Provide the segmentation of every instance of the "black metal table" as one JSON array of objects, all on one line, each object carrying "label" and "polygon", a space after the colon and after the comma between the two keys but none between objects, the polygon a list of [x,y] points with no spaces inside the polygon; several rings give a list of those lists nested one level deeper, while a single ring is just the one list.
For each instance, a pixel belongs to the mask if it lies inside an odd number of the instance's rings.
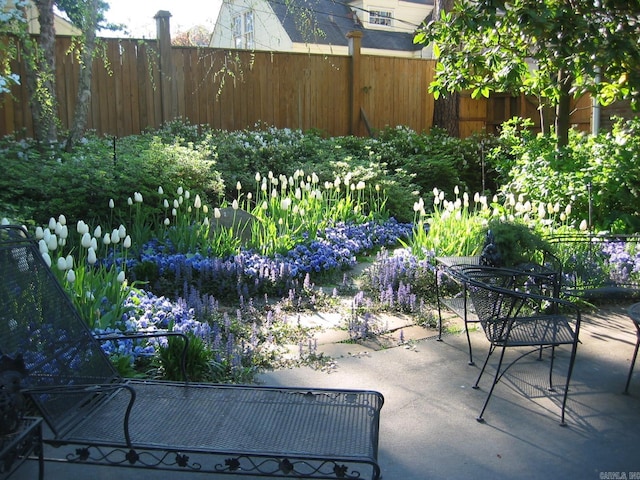
[{"label": "black metal table", "polygon": [[25,417],[22,421],[21,426],[16,432],[0,437],[0,480],[8,479],[30,455],[37,455],[39,466],[39,480],[43,480],[44,476],[44,464],[42,446],[42,419],[38,417]]}]

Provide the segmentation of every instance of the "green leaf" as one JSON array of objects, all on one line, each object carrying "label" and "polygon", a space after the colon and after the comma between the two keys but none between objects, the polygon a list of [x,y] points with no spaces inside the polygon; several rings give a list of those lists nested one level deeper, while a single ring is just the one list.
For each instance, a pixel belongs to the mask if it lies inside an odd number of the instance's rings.
[{"label": "green leaf", "polygon": [[441,54],[441,50],[438,44],[434,42],[433,47],[433,55],[435,59],[436,59],[440,58]]}]

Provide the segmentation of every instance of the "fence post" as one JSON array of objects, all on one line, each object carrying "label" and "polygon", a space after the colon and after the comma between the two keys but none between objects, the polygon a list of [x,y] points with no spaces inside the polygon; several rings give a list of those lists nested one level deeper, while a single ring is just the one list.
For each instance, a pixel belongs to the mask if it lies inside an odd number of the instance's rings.
[{"label": "fence post", "polygon": [[347,33],[349,53],[351,58],[350,85],[350,126],[349,130],[351,135],[359,135],[360,114],[361,104],[361,83],[360,79],[361,65],[361,40],[364,32],[358,30],[354,30]]},{"label": "fence post", "polygon": [[174,82],[174,70],[171,46],[170,21],[171,12],[161,10],[153,17],[156,21],[156,30],[159,52],[160,90],[162,123],[175,119],[176,113],[176,106],[174,99],[173,91],[175,87]]}]

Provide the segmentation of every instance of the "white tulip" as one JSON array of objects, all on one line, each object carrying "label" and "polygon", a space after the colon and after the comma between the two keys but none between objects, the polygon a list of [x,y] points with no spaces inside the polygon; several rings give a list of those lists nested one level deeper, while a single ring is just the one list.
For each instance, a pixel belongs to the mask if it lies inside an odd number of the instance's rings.
[{"label": "white tulip", "polygon": [[96,237],[93,237],[91,240],[90,248],[93,248],[94,251],[96,251],[98,247],[97,246],[97,241]]},{"label": "white tulip", "polygon": [[44,236],[44,232],[42,227],[38,226],[36,229],[35,234],[35,238],[38,240],[42,239]]},{"label": "white tulip", "polygon": [[117,279],[117,281],[120,283],[124,283],[125,279],[125,273],[126,272],[122,271],[118,274]]},{"label": "white tulip", "polygon": [[61,214],[58,219],[58,222],[62,225],[66,225],[66,218],[65,216]]},{"label": "white tulip", "polygon": [[87,255],[87,262],[91,265],[93,265],[97,262],[97,258],[95,250],[93,247],[89,247]]},{"label": "white tulip", "polygon": [[48,267],[51,267],[52,263],[51,257],[50,256],[48,252],[41,252],[43,258]]},{"label": "white tulip", "polygon": [[40,239],[38,243],[40,253],[44,255],[46,252],[47,254],[49,250],[47,244],[47,243],[44,239]]},{"label": "white tulip", "polygon": [[3,217],[0,223],[2,225],[8,225],[10,224],[9,220],[5,217]]},{"label": "white tulip", "polygon": [[89,232],[87,232],[83,235],[82,236],[82,240],[80,240],[80,245],[81,245],[85,248],[89,248],[91,245],[91,235],[89,235]]},{"label": "white tulip", "polygon": [[74,264],[74,260],[72,256],[68,254],[65,260],[66,262],[66,268],[67,270],[72,269]]},{"label": "white tulip", "polygon": [[173,217],[177,216],[177,212],[176,208],[173,208],[172,211],[172,216],[175,216]]},{"label": "white tulip", "polygon": [[187,189],[184,193],[185,200],[186,199],[188,200],[190,197],[190,193]]},{"label": "white tulip", "polygon": [[57,260],[57,266],[58,270],[63,271],[67,270],[67,263],[65,258],[63,257],[59,257]]},{"label": "white tulip", "polygon": [[158,189],[158,194],[162,195],[164,192],[162,186],[159,186]]},{"label": "white tulip", "polygon": [[111,234],[110,241],[111,239],[111,243],[115,244],[119,243],[120,239],[119,233],[117,229],[114,229]]},{"label": "white tulip", "polygon": [[131,206],[133,205],[133,201],[131,197],[128,197],[127,202],[128,205]]},{"label": "white tulip", "polygon": [[108,205],[110,209],[113,209],[115,206],[114,200],[112,199],[110,199]]},{"label": "white tulip", "polygon": [[201,199],[199,195],[197,194],[194,200],[194,206],[196,209],[200,209],[202,205]]},{"label": "white tulip", "polygon": [[109,245],[111,243],[111,239],[109,233],[105,233],[104,235],[103,242],[105,245]]},{"label": "white tulip", "polygon": [[88,225],[82,220],[79,220],[77,223],[77,225],[76,229],[79,234],[82,235],[90,230],[89,229]]},{"label": "white tulip", "polygon": [[132,243],[132,241],[130,235],[126,235],[126,236],[123,242],[123,247],[126,249],[130,248]]},{"label": "white tulip", "polygon": [[164,199],[163,205],[165,209],[169,208],[169,203],[167,199]]},{"label": "white tulip", "polygon": [[179,201],[176,199],[174,199],[173,204],[173,208],[175,209],[179,208]]},{"label": "white tulip", "polygon": [[221,214],[220,209],[216,207],[215,209],[214,207],[214,218],[218,219],[221,218]]},{"label": "white tulip", "polygon": [[121,224],[118,229],[119,237],[120,238],[122,239],[126,237],[126,235],[127,235],[125,226]]},{"label": "white tulip", "polygon": [[67,273],[66,280],[70,283],[74,283],[76,279],[75,273],[73,270],[69,270]]},{"label": "white tulip", "polygon": [[234,199],[232,203],[232,206],[233,210],[237,210],[239,207],[237,199]]},{"label": "white tulip", "polygon": [[182,195],[183,193],[183,187],[178,187],[177,192],[178,195]]},{"label": "white tulip", "polygon": [[170,220],[169,218],[165,218],[164,223],[165,226],[169,226],[170,224]]},{"label": "white tulip", "polygon": [[57,238],[55,234],[51,234],[47,242],[47,246],[49,251],[55,251],[58,245],[58,241]]},{"label": "white tulip", "polygon": [[51,217],[48,224],[48,227],[50,231],[54,231],[56,227],[56,220],[52,217]]},{"label": "white tulip", "polygon": [[95,229],[93,235],[95,238],[99,238],[102,237],[102,230],[100,225],[98,225]]},{"label": "white tulip", "polygon": [[143,201],[143,199],[142,194],[138,192],[134,192],[134,201],[137,203],[142,203]]}]

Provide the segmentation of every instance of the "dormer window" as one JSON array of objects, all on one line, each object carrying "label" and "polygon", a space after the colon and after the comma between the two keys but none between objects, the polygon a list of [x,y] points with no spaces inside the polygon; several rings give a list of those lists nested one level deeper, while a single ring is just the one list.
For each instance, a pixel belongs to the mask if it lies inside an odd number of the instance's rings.
[{"label": "dormer window", "polygon": [[251,10],[247,10],[243,14],[235,15],[232,20],[234,44],[237,49],[254,49],[254,12]]},{"label": "dormer window", "polygon": [[392,11],[380,10],[369,10],[369,22],[371,25],[392,27],[393,14]]}]

